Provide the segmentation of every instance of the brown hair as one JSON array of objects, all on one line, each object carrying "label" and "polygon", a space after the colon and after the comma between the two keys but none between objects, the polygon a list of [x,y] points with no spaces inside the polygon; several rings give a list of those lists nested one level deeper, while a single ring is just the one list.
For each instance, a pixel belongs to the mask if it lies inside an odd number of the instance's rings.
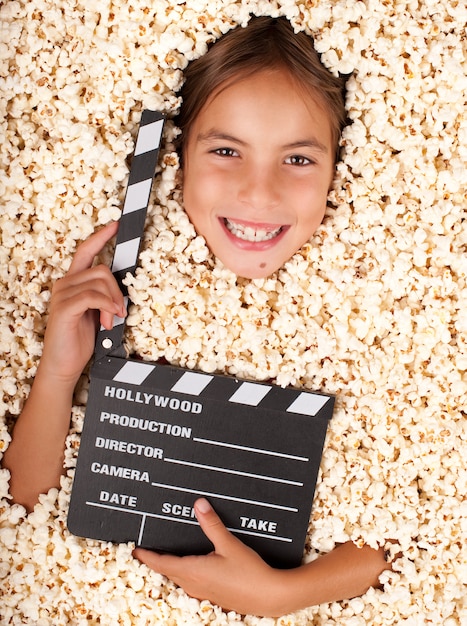
[{"label": "brown hair", "polygon": [[182,99],[180,111],[174,121],[182,132],[178,139],[177,149],[182,160],[185,145],[190,127],[213,92],[226,82],[245,77],[262,70],[283,68],[304,88],[325,107],[330,119],[332,139],[337,159],[340,134],[346,122],[345,101],[345,80],[334,76],[322,64],[314,46],[312,38],[303,32],[296,33],[287,18],[253,17],[245,28],[238,27],[229,32],[211,46],[206,54],[190,63],[185,71],[185,81],[179,93]]}]

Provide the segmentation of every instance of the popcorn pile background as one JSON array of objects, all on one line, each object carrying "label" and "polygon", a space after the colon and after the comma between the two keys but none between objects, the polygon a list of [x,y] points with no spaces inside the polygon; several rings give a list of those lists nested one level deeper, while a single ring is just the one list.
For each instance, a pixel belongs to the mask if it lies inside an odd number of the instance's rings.
[{"label": "popcorn pile background", "polygon": [[307,560],[347,539],[377,545],[396,538],[404,555],[383,578],[384,591],[370,590],[363,598],[311,608],[277,620],[235,615],[190,598],[164,578],[151,572],[130,557],[132,546],[104,544],[72,537],[64,526],[86,395],[86,377],[77,392],[66,458],[68,471],[60,490],[52,490],[29,516],[8,497],[8,471],[0,470],[0,623],[46,625],[246,624],[251,625],[467,625],[467,426],[467,254],[466,188],[467,166],[465,3],[459,0],[259,0],[255,1],[203,0],[93,0],[9,0],[0,6],[1,209],[0,398],[0,451],[8,447],[9,431],[26,398],[40,357],[51,286],[67,269],[77,244],[98,226],[118,218],[141,107],[174,112],[184,65],[205,51],[207,44],[235,25],[247,23],[249,14],[286,15],[296,27],[312,33],[325,64],[334,72],[349,73],[348,113],[353,123],[344,132],[342,157],[324,224],[313,239],[280,272],[265,280],[239,280],[213,258],[182,212],[176,180],[178,164],[170,143],[175,130],[168,129],[165,153],[149,216],[140,268],[129,289],[134,303],[127,335],[129,348],[149,360],[164,357],[174,364],[335,393],[339,403],[330,427],[306,545]]}]

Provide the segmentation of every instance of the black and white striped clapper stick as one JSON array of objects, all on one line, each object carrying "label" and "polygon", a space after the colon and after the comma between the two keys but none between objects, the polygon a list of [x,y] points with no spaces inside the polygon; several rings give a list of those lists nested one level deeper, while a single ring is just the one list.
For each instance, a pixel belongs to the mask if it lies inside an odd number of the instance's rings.
[{"label": "black and white striped clapper stick", "polygon": [[[126,193],[117,236],[112,267],[112,271],[128,305],[128,293],[123,281],[127,273],[133,274],[136,268],[144,229],[146,215],[158,159],[159,149],[165,120],[165,116],[159,112],[150,110],[143,110],[132,160]],[[109,354],[126,357],[123,346],[124,320],[115,315],[113,329],[109,331],[101,327],[97,336],[95,348],[95,354],[96,360]]]}]

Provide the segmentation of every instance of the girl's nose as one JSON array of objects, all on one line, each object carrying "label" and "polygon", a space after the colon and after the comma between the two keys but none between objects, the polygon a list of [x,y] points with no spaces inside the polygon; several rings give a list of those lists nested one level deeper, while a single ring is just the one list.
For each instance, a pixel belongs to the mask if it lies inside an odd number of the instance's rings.
[{"label": "girl's nose", "polygon": [[278,205],[280,196],[279,189],[280,182],[279,175],[273,167],[267,166],[260,164],[255,166],[246,164],[239,176],[239,185],[238,198],[242,204],[250,207],[253,211],[257,212],[268,211]]}]

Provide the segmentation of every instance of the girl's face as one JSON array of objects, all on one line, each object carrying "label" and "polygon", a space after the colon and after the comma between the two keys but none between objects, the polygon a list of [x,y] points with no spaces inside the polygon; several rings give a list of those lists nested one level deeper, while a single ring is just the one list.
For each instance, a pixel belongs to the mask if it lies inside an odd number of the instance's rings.
[{"label": "girl's face", "polygon": [[312,235],[323,219],[329,187],[334,173],[333,150],[329,118],[318,101],[299,88],[283,70],[260,72],[230,84],[214,93],[200,112],[189,130],[184,156],[183,189],[185,210],[200,235],[204,236],[211,251],[230,269],[240,276],[251,278],[266,277],[282,266]]}]

